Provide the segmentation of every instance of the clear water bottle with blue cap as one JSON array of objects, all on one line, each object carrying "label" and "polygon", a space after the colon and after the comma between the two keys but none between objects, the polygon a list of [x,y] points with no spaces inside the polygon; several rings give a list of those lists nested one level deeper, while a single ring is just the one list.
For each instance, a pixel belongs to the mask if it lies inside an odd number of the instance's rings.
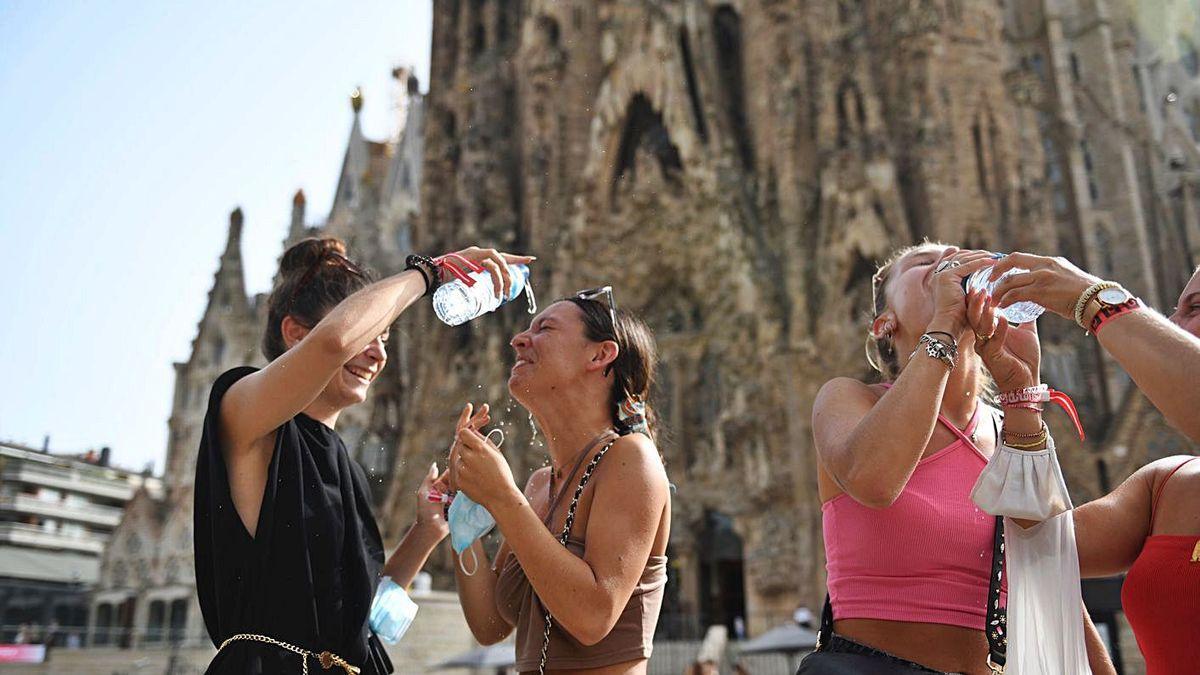
[{"label": "clear water bottle with blue cap", "polygon": [[[975,290],[984,290],[987,294],[991,295],[1002,281],[1014,275],[1028,273],[1025,269],[1015,268],[1006,272],[993,282],[987,281],[993,268],[985,267],[963,279],[964,290],[968,293]],[[1042,306],[1030,301],[1022,301],[998,310],[999,314],[1005,318],[1010,324],[1017,325],[1036,320],[1045,310]],[[997,259],[1004,258],[1005,254],[996,253],[993,257]]]},{"label": "clear water bottle with blue cap", "polygon": [[454,326],[460,325],[491,311],[516,298],[524,291],[528,295],[530,303],[530,313],[535,313],[536,307],[529,281],[529,267],[523,264],[508,264],[513,283],[507,297],[497,297],[493,290],[492,275],[487,271],[470,273],[469,276],[476,282],[470,286],[458,279],[441,285],[435,292],[433,298],[434,311],[440,320],[449,325]]}]

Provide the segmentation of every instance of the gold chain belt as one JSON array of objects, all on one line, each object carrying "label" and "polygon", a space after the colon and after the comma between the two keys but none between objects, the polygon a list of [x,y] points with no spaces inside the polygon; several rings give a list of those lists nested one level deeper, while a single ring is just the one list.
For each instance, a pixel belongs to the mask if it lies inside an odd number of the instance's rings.
[{"label": "gold chain belt", "polygon": [[291,644],[267,636],[256,634],[241,633],[232,636],[224,641],[218,649],[218,653],[233,641],[258,641],[276,646],[300,655],[302,659],[302,671],[304,675],[308,675],[308,661],[310,657],[317,659],[324,670],[329,670],[336,665],[344,669],[347,675],[357,675],[361,672],[359,668],[353,666],[337,655],[327,650],[317,654]]}]

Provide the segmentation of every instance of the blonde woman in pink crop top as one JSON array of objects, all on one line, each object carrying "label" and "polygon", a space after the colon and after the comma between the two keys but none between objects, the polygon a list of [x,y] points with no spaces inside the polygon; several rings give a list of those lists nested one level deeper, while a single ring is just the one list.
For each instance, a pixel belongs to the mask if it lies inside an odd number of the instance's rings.
[{"label": "blonde woman in pink crop top", "polygon": [[[874,318],[869,330],[868,358],[884,376],[885,384],[869,384],[849,378],[836,378],[823,385],[814,404],[813,422],[833,624],[820,652],[807,658],[798,671],[804,675],[855,672],[946,672],[988,675],[989,641],[985,630],[996,521],[971,502],[971,489],[996,448],[999,416],[981,397],[989,381],[974,349],[976,338],[968,324],[963,278],[993,263],[990,253],[926,243],[898,251],[873,277]],[[1041,429],[1040,414],[1022,409],[1006,416],[1005,433],[1034,433]],[[1089,621],[1089,648],[1103,649]]]}]

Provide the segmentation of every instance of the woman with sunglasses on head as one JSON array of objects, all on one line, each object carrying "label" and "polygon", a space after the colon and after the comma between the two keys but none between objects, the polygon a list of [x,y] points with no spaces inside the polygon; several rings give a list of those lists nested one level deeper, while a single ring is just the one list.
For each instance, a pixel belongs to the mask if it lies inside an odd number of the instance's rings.
[{"label": "woman with sunglasses on head", "polygon": [[[1162,458],[1139,469],[1111,493],[1072,511],[1079,576],[1104,577],[1127,573],[1122,589],[1122,604],[1144,658],[1148,675],[1193,672],[1200,657],[1195,621],[1200,614],[1200,464],[1193,455]],[[1016,253],[999,262],[991,277],[996,278],[1013,267],[1031,271],[1001,281],[990,304],[973,304],[968,316],[974,331],[987,332],[996,324],[996,340],[990,340],[980,351],[994,373],[1025,368],[1028,358],[1012,349],[1003,338],[1008,329],[994,311],[1029,299],[1086,330],[1120,363],[1141,390],[1172,425],[1193,440],[1200,440],[1200,277],[1199,267],[1180,294],[1174,313],[1168,318],[1146,307],[1121,286],[1086,273],[1066,259]],[[1007,471],[997,473],[993,491],[1001,492],[1007,484],[1038,491],[1037,478],[1048,471],[1034,465],[1036,458],[1021,458],[1013,461],[1011,481]],[[1030,536],[1054,539],[1056,534],[1031,529]],[[1046,521],[1045,514],[1027,514],[1031,520]]]},{"label": "woman with sunglasses on head", "polygon": [[881,385],[840,377],[823,385],[813,406],[813,425],[827,562],[829,598],[822,617],[819,649],[801,663],[799,674],[950,672],[984,675],[1004,659],[1000,536],[997,520],[982,512],[971,500],[972,489],[996,447],[1001,425],[997,411],[980,399],[989,383],[972,348],[975,337],[967,323],[964,278],[994,262],[990,253],[928,243],[899,250],[873,276],[873,320],[868,335],[868,360],[886,379]]},{"label": "woman with sunglasses on head", "polygon": [[[505,539],[491,566],[478,539],[462,552],[457,577],[459,594],[471,631],[481,644],[496,644],[515,630],[518,672],[567,672],[597,675],[645,674],[666,580],[666,549],[670,528],[670,498],[667,477],[647,424],[645,404],[654,376],[656,349],[650,330],[631,314],[615,309],[608,288],[568,297],[549,306],[511,341],[516,358],[508,383],[510,394],[533,414],[549,445],[550,465],[534,472],[523,490],[518,487],[503,455],[478,429],[488,421],[486,408],[472,419],[469,403],[462,415],[450,458],[451,484],[472,501],[490,512]],[[456,502],[450,512],[451,537],[456,536]],[[464,557],[479,561],[472,571]]]},{"label": "woman with sunglasses on head", "polygon": [[[307,672],[311,663],[349,673],[375,675],[392,671],[384,649],[368,625],[368,611],[382,572],[403,584],[409,581],[447,530],[431,508],[418,509],[418,519],[385,566],[382,542],[371,510],[366,475],[350,457],[334,428],[342,410],[364,401],[371,385],[386,364],[389,327],[409,305],[432,290],[452,264],[490,271],[497,292],[509,290],[512,281],[506,263],[526,263],[533,259],[473,247],[437,260],[411,255],[406,271],[373,283],[369,275],[348,259],[342,242],[329,238],[303,240],[285,251],[268,305],[263,351],[269,362],[264,368],[238,367],[218,376],[211,391],[196,466],[194,524],[197,593],[209,635],[219,650],[206,672],[266,675]],[[437,468],[431,467],[421,492],[432,489]]]}]

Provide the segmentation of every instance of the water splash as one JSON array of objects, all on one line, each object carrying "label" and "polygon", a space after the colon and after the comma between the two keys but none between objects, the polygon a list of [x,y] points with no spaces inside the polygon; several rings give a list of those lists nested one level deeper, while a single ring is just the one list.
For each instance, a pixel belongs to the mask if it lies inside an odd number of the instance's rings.
[{"label": "water splash", "polygon": [[531,282],[527,279],[525,286],[525,292],[528,303],[528,314],[533,315],[537,314],[537,303]]}]

